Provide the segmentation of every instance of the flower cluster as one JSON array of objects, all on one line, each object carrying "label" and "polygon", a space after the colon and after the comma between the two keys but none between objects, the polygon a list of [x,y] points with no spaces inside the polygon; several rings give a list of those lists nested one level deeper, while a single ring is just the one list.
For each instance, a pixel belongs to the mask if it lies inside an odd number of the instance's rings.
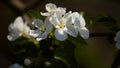
[{"label": "flower cluster", "polygon": [[43,13],[42,11],[41,14],[41,15],[46,16],[45,22],[43,24],[43,21],[39,19],[34,20],[32,24],[39,29],[30,31],[30,35],[37,38],[37,40],[41,40],[46,38],[48,34],[52,31],[53,28],[55,28],[54,34],[57,40],[64,41],[66,38],[67,40],[68,35],[75,37],[77,37],[78,34],[80,34],[82,38],[83,37],[85,39],[87,39],[89,36],[89,32],[87,28],[85,26],[86,24],[84,19],[82,15],[77,12],[71,12],[73,11],[66,12],[66,8],[58,7],[54,4],[50,3],[46,4],[46,7],[45,7],[48,12]]},{"label": "flower cluster", "polygon": [[116,46],[119,50],[120,48],[120,32],[119,30],[116,34],[116,35],[114,39],[115,42],[116,40]]},{"label": "flower cluster", "polygon": [[[66,8],[58,7],[54,4],[50,3],[48,3],[48,5],[47,3],[45,7],[47,11],[48,12],[41,12],[41,15],[46,17],[45,18],[44,21],[40,19],[34,19],[32,22],[32,26],[36,27],[34,28],[36,29],[33,29],[29,26],[27,25],[26,20],[25,22],[21,16],[20,16],[16,18],[14,22],[9,25],[8,30],[10,32],[8,36],[7,37],[9,41],[13,41],[17,39],[21,36],[26,37],[29,39],[34,39],[36,41],[37,39],[37,42],[48,38],[48,36],[49,34],[49,38],[54,38],[54,36],[57,40],[62,41],[66,40],[69,37],[67,36],[71,36],[77,38],[78,34],[79,35],[83,38],[85,39],[89,38],[89,30],[85,27],[86,25],[86,23],[82,15],[77,12],[71,12],[73,11],[66,12]],[[24,65],[28,66],[29,65],[33,62],[28,59],[26,59],[24,60],[24,64],[23,66],[17,63],[10,65],[10,67],[8,68],[23,68]]]},{"label": "flower cluster", "polygon": [[10,24],[8,28],[9,32],[10,32],[8,36],[7,35],[8,40],[12,41],[16,40],[19,36],[25,35],[29,35],[30,27],[26,25],[28,24],[24,22],[21,16],[20,16],[16,18],[14,22],[15,23]]},{"label": "flower cluster", "polygon": [[39,41],[47,38],[48,34],[52,32],[54,28],[54,31],[55,29],[54,34],[57,40],[62,41],[66,40],[68,38],[68,34],[69,35],[73,37],[77,37],[79,33],[81,37],[85,39],[87,39],[89,36],[89,31],[85,26],[86,24],[84,19],[81,13],[80,15],[78,12],[71,12],[73,11],[66,12],[66,8],[58,7],[54,4],[50,3],[48,3],[48,5],[47,3],[45,7],[47,11],[48,12],[43,13],[42,11],[41,14],[42,16],[46,16],[45,21],[43,21],[40,19],[34,19],[32,23],[37,29],[33,30],[28,27],[23,21],[21,17],[17,17],[14,23],[10,24],[9,29],[10,35],[8,35],[8,39],[10,40],[14,40],[18,38],[20,36],[24,34],[30,35],[32,37],[36,38],[37,41]]}]

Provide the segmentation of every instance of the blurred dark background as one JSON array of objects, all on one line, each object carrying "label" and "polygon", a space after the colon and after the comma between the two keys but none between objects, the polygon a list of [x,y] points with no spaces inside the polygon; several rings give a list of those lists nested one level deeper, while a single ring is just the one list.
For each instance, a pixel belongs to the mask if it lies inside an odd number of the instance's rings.
[{"label": "blurred dark background", "polygon": [[[12,22],[13,22],[16,17],[23,14],[24,13],[29,9],[34,9],[40,12],[43,11],[45,11],[45,4],[50,2],[56,4],[58,6],[64,7],[67,8],[68,12],[69,10],[76,11],[84,11],[88,13],[91,17],[95,17],[100,14],[107,14],[111,16],[118,22],[118,26],[120,26],[120,1],[118,0],[1,0],[0,3],[0,20],[1,24],[0,29],[0,68],[8,68],[8,66],[12,63],[11,54],[9,51],[8,46],[8,41],[6,37],[8,34],[8,25]],[[92,37],[94,38],[90,38],[86,41],[90,44],[87,46],[81,46],[81,45],[76,47],[76,55],[77,61],[78,61],[80,66],[84,66],[81,68],[110,68],[110,66],[115,58],[116,52],[117,51],[115,47],[109,43],[106,39],[106,37]],[[106,30],[105,28],[98,25],[96,26],[94,26],[90,27],[90,32],[95,32],[102,33],[106,32]]]}]

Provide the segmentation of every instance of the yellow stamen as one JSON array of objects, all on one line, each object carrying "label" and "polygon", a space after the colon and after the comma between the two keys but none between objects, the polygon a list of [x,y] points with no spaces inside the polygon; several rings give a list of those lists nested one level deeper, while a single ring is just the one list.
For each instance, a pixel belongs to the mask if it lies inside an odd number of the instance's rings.
[{"label": "yellow stamen", "polygon": [[59,25],[59,26],[61,29],[65,28],[65,23],[64,22],[60,22]]},{"label": "yellow stamen", "polygon": [[45,32],[46,29],[45,26],[41,26],[40,29],[41,32]]}]

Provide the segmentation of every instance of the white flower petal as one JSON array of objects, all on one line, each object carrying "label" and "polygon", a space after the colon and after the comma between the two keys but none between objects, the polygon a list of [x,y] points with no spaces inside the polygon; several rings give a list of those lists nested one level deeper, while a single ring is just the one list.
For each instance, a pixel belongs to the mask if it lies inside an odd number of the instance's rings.
[{"label": "white flower petal", "polygon": [[[75,22],[80,23],[79,13],[75,12],[74,11],[71,15],[72,19],[72,22],[75,23]],[[74,20],[78,19],[77,20],[77,21]]]},{"label": "white flower petal", "polygon": [[60,17],[66,13],[66,8],[58,7],[55,12],[56,13],[58,17]]},{"label": "white flower petal", "polygon": [[87,39],[89,38],[89,30],[88,29],[84,27],[84,28],[79,29],[80,34],[82,38]]},{"label": "white flower petal", "polygon": [[116,34],[116,35],[114,39],[115,42],[116,40],[116,46],[119,50],[120,48],[120,32],[119,30]]},{"label": "white flower petal", "polygon": [[46,16],[50,16],[54,14],[55,13],[56,13],[58,17],[59,17],[65,14],[66,12],[66,8],[58,7],[58,9],[56,5],[52,3],[49,3],[45,5],[45,7],[48,12],[42,13],[41,14],[41,15]]},{"label": "white flower petal", "polygon": [[81,23],[80,25],[80,19],[78,18],[74,18],[74,26],[78,27],[79,29],[80,27]]},{"label": "white flower petal", "polygon": [[30,32],[30,36],[31,36],[35,37],[37,41],[39,41],[47,38],[47,36],[52,30],[52,25],[49,21],[49,17],[46,18],[44,23],[42,22],[43,23],[39,22],[42,21],[38,19],[35,21],[38,21],[33,24],[36,25],[38,29],[34,30],[31,30]]},{"label": "white flower petal", "polygon": [[17,39],[20,35],[21,34],[13,33],[9,35],[8,34],[7,38],[9,41],[13,41]]},{"label": "white flower petal", "polygon": [[49,12],[41,13],[43,12],[39,13],[43,16],[50,16],[51,14],[51,12]]},{"label": "white flower petal", "polygon": [[39,34],[39,36],[35,39],[38,41],[40,41],[47,38],[47,35],[45,34]]},{"label": "white flower petal", "polygon": [[39,29],[35,29],[37,30],[30,30],[29,35],[33,37],[36,37],[41,33]]},{"label": "white flower petal", "polygon": [[56,6],[56,5],[52,3],[47,3],[49,4],[45,4],[47,5],[45,6],[47,11],[49,12],[54,11],[55,11],[57,7]]},{"label": "white flower petal", "polygon": [[118,37],[115,36],[114,41],[118,42],[116,41],[118,41]]},{"label": "white flower petal", "polygon": [[39,19],[35,19],[32,23],[34,26],[38,28],[44,24],[42,20]]},{"label": "white flower petal", "polygon": [[116,45],[117,48],[120,49],[120,42],[117,42]]},{"label": "white flower petal", "polygon": [[21,16],[19,16],[15,19],[14,23],[17,23],[13,25],[17,26],[18,25],[22,27],[22,26],[24,22]]},{"label": "white flower petal", "polygon": [[48,16],[45,20],[45,25],[46,29],[45,33],[48,34],[52,31],[53,27],[49,20],[49,18]]},{"label": "white flower petal", "polygon": [[14,22],[23,22],[23,20],[21,16],[18,16],[15,20]]},{"label": "white flower petal", "polygon": [[12,23],[11,29],[12,27],[15,31],[15,29],[21,32],[25,29],[24,28],[25,23],[23,21],[22,17],[20,16],[16,18],[14,22],[15,23]]},{"label": "white flower petal", "polygon": [[73,12],[75,13],[72,13],[71,18],[72,16],[72,21],[75,25],[76,26],[81,27],[79,28],[84,27],[85,27],[86,23],[85,25],[85,21],[82,15],[77,12]]},{"label": "white flower petal", "polygon": [[17,31],[22,32],[28,33],[30,29],[30,27],[26,25],[28,24],[24,22],[22,18],[22,16],[21,18],[20,16],[16,18],[14,22],[13,24],[12,22],[12,26],[9,27],[13,29],[11,30],[17,30],[15,31],[19,32]]},{"label": "white flower petal", "polygon": [[24,30],[20,31],[27,35],[29,35],[30,27],[26,24],[28,23],[24,23],[23,25],[23,29]]},{"label": "white flower petal", "polygon": [[67,39],[68,36],[67,35],[64,31],[60,29],[56,29],[55,32],[55,36],[57,40],[64,41],[66,39]]},{"label": "white flower petal", "polygon": [[13,23],[11,23],[8,27],[8,32],[9,30],[10,34],[20,34],[21,32],[21,31],[18,25],[17,27],[13,25],[15,24]]},{"label": "white flower petal", "polygon": [[56,27],[59,23],[59,21],[56,14],[54,14],[54,15],[50,17],[49,21]]},{"label": "white flower petal", "polygon": [[72,26],[68,26],[67,29],[67,31],[66,32],[70,35],[74,37],[77,37],[78,31],[75,27],[74,29],[74,26],[70,25]]},{"label": "white flower petal", "polygon": [[63,18],[68,19],[69,19],[72,13],[72,11],[67,12],[69,13],[64,14]]},{"label": "white flower petal", "polygon": [[7,35],[8,40],[13,41],[17,39],[17,38],[23,34],[26,34],[27,35],[30,29],[28,25],[27,27],[27,24],[24,23],[22,17],[20,17],[20,16],[16,18],[13,24],[12,22],[8,27],[8,31],[10,32],[8,36]]},{"label": "white flower petal", "polygon": [[81,27],[85,27],[86,24],[84,19],[82,15],[80,13],[80,25]]}]

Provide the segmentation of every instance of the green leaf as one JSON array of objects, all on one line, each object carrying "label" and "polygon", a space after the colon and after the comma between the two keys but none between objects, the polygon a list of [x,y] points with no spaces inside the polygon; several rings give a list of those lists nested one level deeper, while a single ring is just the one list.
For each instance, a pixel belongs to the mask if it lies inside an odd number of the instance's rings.
[{"label": "green leaf", "polygon": [[18,39],[12,42],[10,42],[10,44],[9,48],[12,53],[16,55],[18,55],[22,53],[24,53],[26,57],[27,56],[36,56],[34,55],[38,52],[38,48],[37,47],[33,42],[26,38],[21,37],[21,38]]},{"label": "green leaf", "polygon": [[29,15],[34,18],[39,19],[44,19],[44,17],[40,15],[40,12],[33,10],[29,10],[27,11],[28,15]]},{"label": "green leaf", "polygon": [[69,41],[65,41],[64,45],[60,47],[57,48],[55,54],[54,55],[55,59],[56,59],[63,61],[68,67],[69,68],[77,68],[77,63],[75,57],[75,53],[74,55],[75,51],[75,45]]},{"label": "green leaf", "polygon": [[100,16],[97,20],[98,23],[106,26],[109,27],[110,31],[108,31],[114,33],[119,30],[119,28],[117,26],[117,21],[113,18],[111,16],[103,15],[105,16]]},{"label": "green leaf", "polygon": [[66,64],[60,60],[56,59],[54,59],[54,60],[50,62],[46,61],[45,63],[45,67],[43,68],[68,68]]},{"label": "green leaf", "polygon": [[113,41],[115,40],[113,40],[115,36],[115,34],[119,29],[117,26],[117,21],[113,18],[112,17],[107,15],[102,15],[104,16],[100,16],[97,20],[97,23],[100,24],[107,26],[109,28],[108,33],[111,34],[107,36],[108,42],[112,44],[113,44]]},{"label": "green leaf", "polygon": [[10,43],[9,48],[12,55],[14,56],[15,62],[17,62],[21,64],[25,64],[23,63],[24,59],[29,57],[30,58],[35,58],[37,55],[39,51],[39,47],[38,49],[37,46],[31,41],[27,38],[21,37],[16,40],[11,42]]},{"label": "green leaf", "polygon": [[103,23],[104,24],[108,26],[116,26],[117,24],[116,20],[110,16],[102,16],[98,18],[97,22]]}]

